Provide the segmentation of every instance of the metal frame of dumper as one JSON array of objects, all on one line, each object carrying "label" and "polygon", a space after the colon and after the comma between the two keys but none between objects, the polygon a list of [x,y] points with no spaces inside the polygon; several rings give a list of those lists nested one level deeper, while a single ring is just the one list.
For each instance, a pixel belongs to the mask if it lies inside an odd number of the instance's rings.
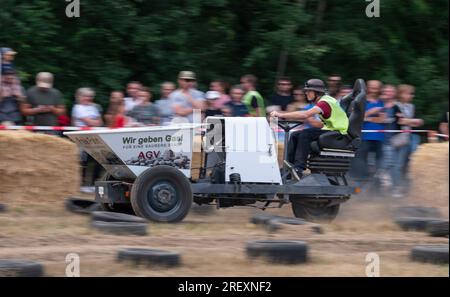
[{"label": "metal frame of dumper", "polygon": [[[263,209],[276,202],[280,208],[285,203],[292,203],[294,215],[313,221],[322,220],[330,221],[337,215],[339,204],[349,199],[351,194],[355,193],[355,188],[349,186],[345,177],[345,170],[355,153],[347,151],[332,150],[321,152],[324,158],[334,158],[341,162],[342,169],[337,171],[316,170],[298,181],[286,178],[290,170],[285,164],[281,169],[274,162],[278,156],[273,150],[275,142],[271,139],[267,150],[258,150],[250,155],[260,154],[271,156],[262,169],[277,177],[253,181],[251,174],[241,176],[240,172],[229,173],[235,167],[227,168],[227,158],[237,157],[236,163],[243,172],[251,167],[252,172],[258,171],[258,163],[253,163],[247,166],[238,158],[243,156],[242,152],[225,149],[219,152],[205,144],[201,148],[201,162],[198,179],[188,178],[179,169],[163,164],[151,167],[133,177],[125,174],[119,177],[117,172],[112,172],[115,167],[104,166],[108,173],[103,179],[95,183],[95,198],[107,211],[123,211],[131,207],[136,214],[151,220],[163,222],[172,222],[181,221],[188,213],[192,203],[203,204],[215,204],[218,208],[253,205]],[[169,128],[157,127],[147,127],[134,129],[118,129],[106,132],[86,131],[64,133],[73,140],[78,136],[97,133],[113,133],[117,134],[134,131],[150,133]],[[223,123],[222,134],[227,128],[227,120],[239,127],[241,120],[216,117],[211,120]],[[289,135],[289,131],[301,123],[280,122],[279,126]],[[207,130],[202,132],[202,144],[208,141]],[[285,136],[284,159],[285,159],[289,139]],[[255,123],[263,123],[264,118],[254,119]],[[82,148],[90,144],[76,141]],[[252,117],[241,121],[252,123]],[[91,155],[97,160],[97,155]]]}]

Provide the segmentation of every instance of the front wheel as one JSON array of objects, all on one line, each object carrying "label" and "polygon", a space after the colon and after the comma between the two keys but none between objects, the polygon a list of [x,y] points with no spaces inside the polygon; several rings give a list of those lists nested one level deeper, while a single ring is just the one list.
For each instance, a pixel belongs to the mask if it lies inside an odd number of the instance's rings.
[{"label": "front wheel", "polygon": [[140,216],[158,222],[177,222],[182,220],[187,214],[191,208],[193,197],[191,186],[189,181],[182,172],[170,166],[161,165],[147,170],[137,177],[131,189],[131,203],[134,211]]},{"label": "front wheel", "polygon": [[309,204],[302,203],[298,201],[292,201],[292,209],[295,217],[304,219],[304,220],[312,222],[317,222],[328,223],[332,221],[336,218],[340,208],[340,204],[330,206],[326,206]]}]

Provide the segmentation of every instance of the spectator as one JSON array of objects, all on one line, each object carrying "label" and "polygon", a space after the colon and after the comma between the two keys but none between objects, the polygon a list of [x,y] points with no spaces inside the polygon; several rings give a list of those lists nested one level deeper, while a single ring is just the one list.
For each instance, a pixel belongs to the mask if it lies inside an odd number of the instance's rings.
[{"label": "spectator", "polygon": [[345,85],[341,87],[336,97],[337,100],[339,101],[345,96],[349,94],[353,91],[352,87],[348,85]]},{"label": "spectator", "polygon": [[24,91],[17,78],[13,69],[8,69],[2,74],[0,88],[0,124],[4,125],[9,124],[9,125],[14,124],[18,125],[22,123],[23,119],[20,109],[21,104],[23,103],[25,98]]},{"label": "spectator", "polygon": [[242,101],[247,107],[251,116],[261,117],[265,117],[265,106],[264,99],[258,91],[256,91],[256,87],[257,79],[254,75],[249,74],[245,75],[241,78],[241,84],[245,92],[246,92],[244,96]]},{"label": "spectator", "polygon": [[305,107],[309,104],[307,100],[306,96],[302,88],[303,87],[298,86],[293,92],[294,98],[293,102],[287,106],[287,111],[291,112],[293,111],[297,111],[304,110]]},{"label": "spectator", "polygon": [[281,107],[281,111],[286,111],[289,104],[293,102],[294,98],[292,94],[292,83],[290,79],[286,77],[282,77],[277,80],[276,94],[274,94],[270,97],[270,101],[272,105],[279,106]]},{"label": "spectator", "polygon": [[140,102],[137,102],[138,93],[142,87],[142,84],[136,81],[132,81],[127,84],[127,94],[128,96],[124,98],[125,102],[125,108],[127,112],[132,110],[134,106],[135,106]]},{"label": "spectator", "polygon": [[[384,106],[383,111],[385,115],[385,124],[384,128],[387,130],[397,130],[401,128],[398,125],[398,118],[397,114],[400,112],[398,107],[396,103],[396,87],[388,84],[383,86],[382,91],[380,98],[383,100]],[[384,137],[383,150],[383,162],[382,166],[383,170],[381,174],[380,173],[381,182],[384,187],[391,187],[393,182],[393,170],[395,162],[394,157],[395,151],[395,147],[391,144],[391,139],[394,134],[392,133],[385,133]]]},{"label": "spectator", "polygon": [[155,104],[159,111],[159,114],[161,118],[161,125],[169,125],[173,118],[174,114],[169,97],[171,93],[175,90],[175,84],[171,82],[166,82],[162,83],[160,88],[161,98],[155,102]]},{"label": "spectator", "polygon": [[216,105],[217,107],[216,101],[221,99],[221,95],[219,92],[215,91],[208,91],[205,96],[206,100],[205,117],[205,118],[211,116],[221,116],[222,114],[221,109],[217,108]]},{"label": "spectator", "polygon": [[[410,155],[415,149],[415,144],[413,138],[414,134],[408,133],[401,133],[396,136],[396,141],[391,141],[396,148],[394,156],[395,163],[394,167],[393,182],[395,188],[393,194],[394,197],[403,197],[407,179],[407,171]],[[408,130],[422,126],[425,122],[421,119],[415,118],[415,106],[411,103],[414,96],[415,88],[410,85],[402,84],[397,87],[398,96],[398,100],[397,104],[400,111],[397,115],[398,119],[398,123],[401,127],[401,129]]]},{"label": "spectator", "polygon": [[245,93],[244,89],[239,85],[235,85],[230,89],[231,100],[223,109],[223,111],[224,115],[234,117],[241,117],[248,116],[249,112],[247,107],[242,101],[243,97]]},{"label": "spectator", "polygon": [[105,121],[106,126],[111,127],[114,121],[113,116],[117,109],[117,106],[121,103],[125,104],[124,94],[120,91],[112,91],[110,95],[109,96],[109,104],[108,109],[104,115]]},{"label": "spectator", "polygon": [[146,87],[142,87],[140,91],[138,92],[137,97],[137,102],[140,102],[126,115],[137,121],[131,126],[140,126],[159,125],[160,121],[158,108],[151,102],[152,94],[150,90]]},{"label": "spectator", "polygon": [[[169,98],[171,102],[174,113],[176,117],[174,120],[178,122],[193,122],[194,110],[198,110],[202,111],[204,108],[204,93],[196,89],[195,90],[196,81],[196,77],[194,72],[188,71],[181,71],[178,76],[178,80],[179,88],[170,94]],[[201,117],[197,120],[200,121]]]},{"label": "spectator", "polygon": [[119,128],[116,126],[124,126],[125,124],[125,117],[121,118],[120,115],[118,117],[117,115],[120,114],[119,111],[123,106],[123,112],[125,112],[125,105],[124,94],[120,91],[112,91],[110,95],[109,104],[108,109],[104,116],[106,126],[113,128]]},{"label": "spectator", "polygon": [[[353,166],[353,174],[357,177],[362,178],[366,178],[369,176],[368,163],[369,153],[375,153],[375,174],[382,166],[384,134],[383,132],[367,132],[362,134],[362,143],[360,147],[357,151]],[[385,116],[383,113],[384,106],[383,102],[379,97],[381,94],[382,83],[377,80],[371,80],[367,82],[367,99],[365,117],[362,130],[380,130],[384,129]]]},{"label": "spectator", "polygon": [[79,127],[98,127],[103,125],[101,115],[94,101],[95,93],[91,88],[79,88],[76,93],[76,98],[77,104],[75,104],[72,110],[72,117],[73,125]]},{"label": "spectator", "polygon": [[220,109],[225,106],[225,105],[231,101],[230,96],[226,94],[226,84],[224,81],[220,80],[212,80],[210,84],[210,91],[214,91],[219,92],[220,96],[219,99],[215,100],[213,103],[213,107]]},{"label": "spectator", "polygon": [[[90,88],[79,88],[76,92],[76,103],[72,110],[72,117],[73,125],[79,127],[98,127],[103,125],[103,123],[100,112],[94,103],[95,92]],[[93,185],[100,175],[101,170],[101,166],[89,155],[85,151],[81,151],[80,155],[82,171],[82,186],[80,191],[86,193],[93,193],[95,189]],[[94,162],[93,172],[89,183],[87,180],[87,172],[88,164],[90,161]]]},{"label": "spectator", "polygon": [[125,115],[125,105],[124,101],[121,101],[112,106],[110,110],[109,111],[111,116],[111,120],[110,125],[107,126],[110,128],[122,128],[128,126],[130,122],[129,118]]},{"label": "spectator", "polygon": [[332,75],[330,75],[327,80],[328,90],[328,94],[333,97],[336,98],[338,98],[338,94],[340,91],[342,83],[342,79],[340,75],[334,74]]},{"label": "spectator", "polygon": [[[54,79],[52,74],[48,72],[41,72],[36,75],[36,85],[28,89],[26,93],[26,101],[22,106],[21,112],[22,110],[23,115],[32,117],[32,125],[45,126],[59,126],[58,117],[67,114],[62,95],[59,90],[53,88],[53,83]],[[52,134],[55,131],[48,131]]]},{"label": "spectator", "polygon": [[15,66],[13,62],[16,54],[18,53],[16,52],[10,48],[4,47],[0,49],[1,59],[1,73],[3,74],[8,71],[14,71],[15,73]]}]

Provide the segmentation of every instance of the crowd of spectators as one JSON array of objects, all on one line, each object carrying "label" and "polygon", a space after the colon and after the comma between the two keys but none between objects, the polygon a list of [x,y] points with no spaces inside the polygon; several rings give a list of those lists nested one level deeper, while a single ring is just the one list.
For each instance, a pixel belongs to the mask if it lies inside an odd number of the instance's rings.
[{"label": "crowd of spectators", "polygon": [[[153,125],[168,125],[172,123],[197,121],[209,116],[222,115],[232,117],[265,116],[272,111],[287,111],[306,110],[315,106],[307,100],[302,86],[295,86],[292,80],[286,76],[277,79],[274,93],[265,99],[257,89],[257,78],[250,74],[242,76],[239,83],[231,86],[225,81],[218,79],[212,80],[206,93],[198,90],[196,74],[191,71],[182,71],[178,74],[177,83],[167,81],[160,83],[159,98],[155,98],[151,90],[138,81],[132,81],[127,84],[125,91],[115,89],[110,93],[109,104],[105,112],[96,102],[94,88],[82,87],[75,92],[75,103],[69,113],[66,107],[61,92],[53,87],[55,77],[51,73],[41,72],[36,75],[36,84],[27,90],[22,87],[13,62],[16,52],[9,48],[1,48],[0,125],[17,125],[58,126],[97,127],[106,126],[111,128],[134,127]],[[363,133],[362,144],[354,160],[351,172],[353,176],[364,179],[370,177],[381,186],[389,188],[394,196],[399,197],[404,194],[409,158],[416,148],[420,137],[413,133],[385,133],[380,130],[414,129],[423,125],[423,120],[416,117],[413,101],[415,91],[413,86],[404,84],[396,86],[376,80],[368,80],[367,85],[367,103],[363,130],[372,131]],[[352,87],[342,84],[342,78],[336,74],[331,74],[327,80],[328,94],[338,100],[352,91]],[[303,129],[319,129],[323,126],[319,118],[311,118],[303,125]],[[448,111],[440,126],[442,133],[448,133]],[[201,119],[194,119],[194,110],[202,110]],[[82,162],[87,163],[89,158],[84,152],[81,157]],[[45,131],[50,134],[59,132]],[[95,173],[91,183],[97,177]]]}]

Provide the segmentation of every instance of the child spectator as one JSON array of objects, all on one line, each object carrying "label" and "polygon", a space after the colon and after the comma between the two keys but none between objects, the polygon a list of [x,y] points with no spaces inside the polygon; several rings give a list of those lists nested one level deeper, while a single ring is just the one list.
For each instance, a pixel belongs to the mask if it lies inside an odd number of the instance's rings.
[{"label": "child spectator", "polygon": [[239,85],[235,85],[230,89],[231,100],[232,101],[227,104],[226,104],[223,110],[224,115],[228,116],[237,117],[249,116],[249,112],[247,107],[242,101],[243,97],[245,93],[244,89]]}]

